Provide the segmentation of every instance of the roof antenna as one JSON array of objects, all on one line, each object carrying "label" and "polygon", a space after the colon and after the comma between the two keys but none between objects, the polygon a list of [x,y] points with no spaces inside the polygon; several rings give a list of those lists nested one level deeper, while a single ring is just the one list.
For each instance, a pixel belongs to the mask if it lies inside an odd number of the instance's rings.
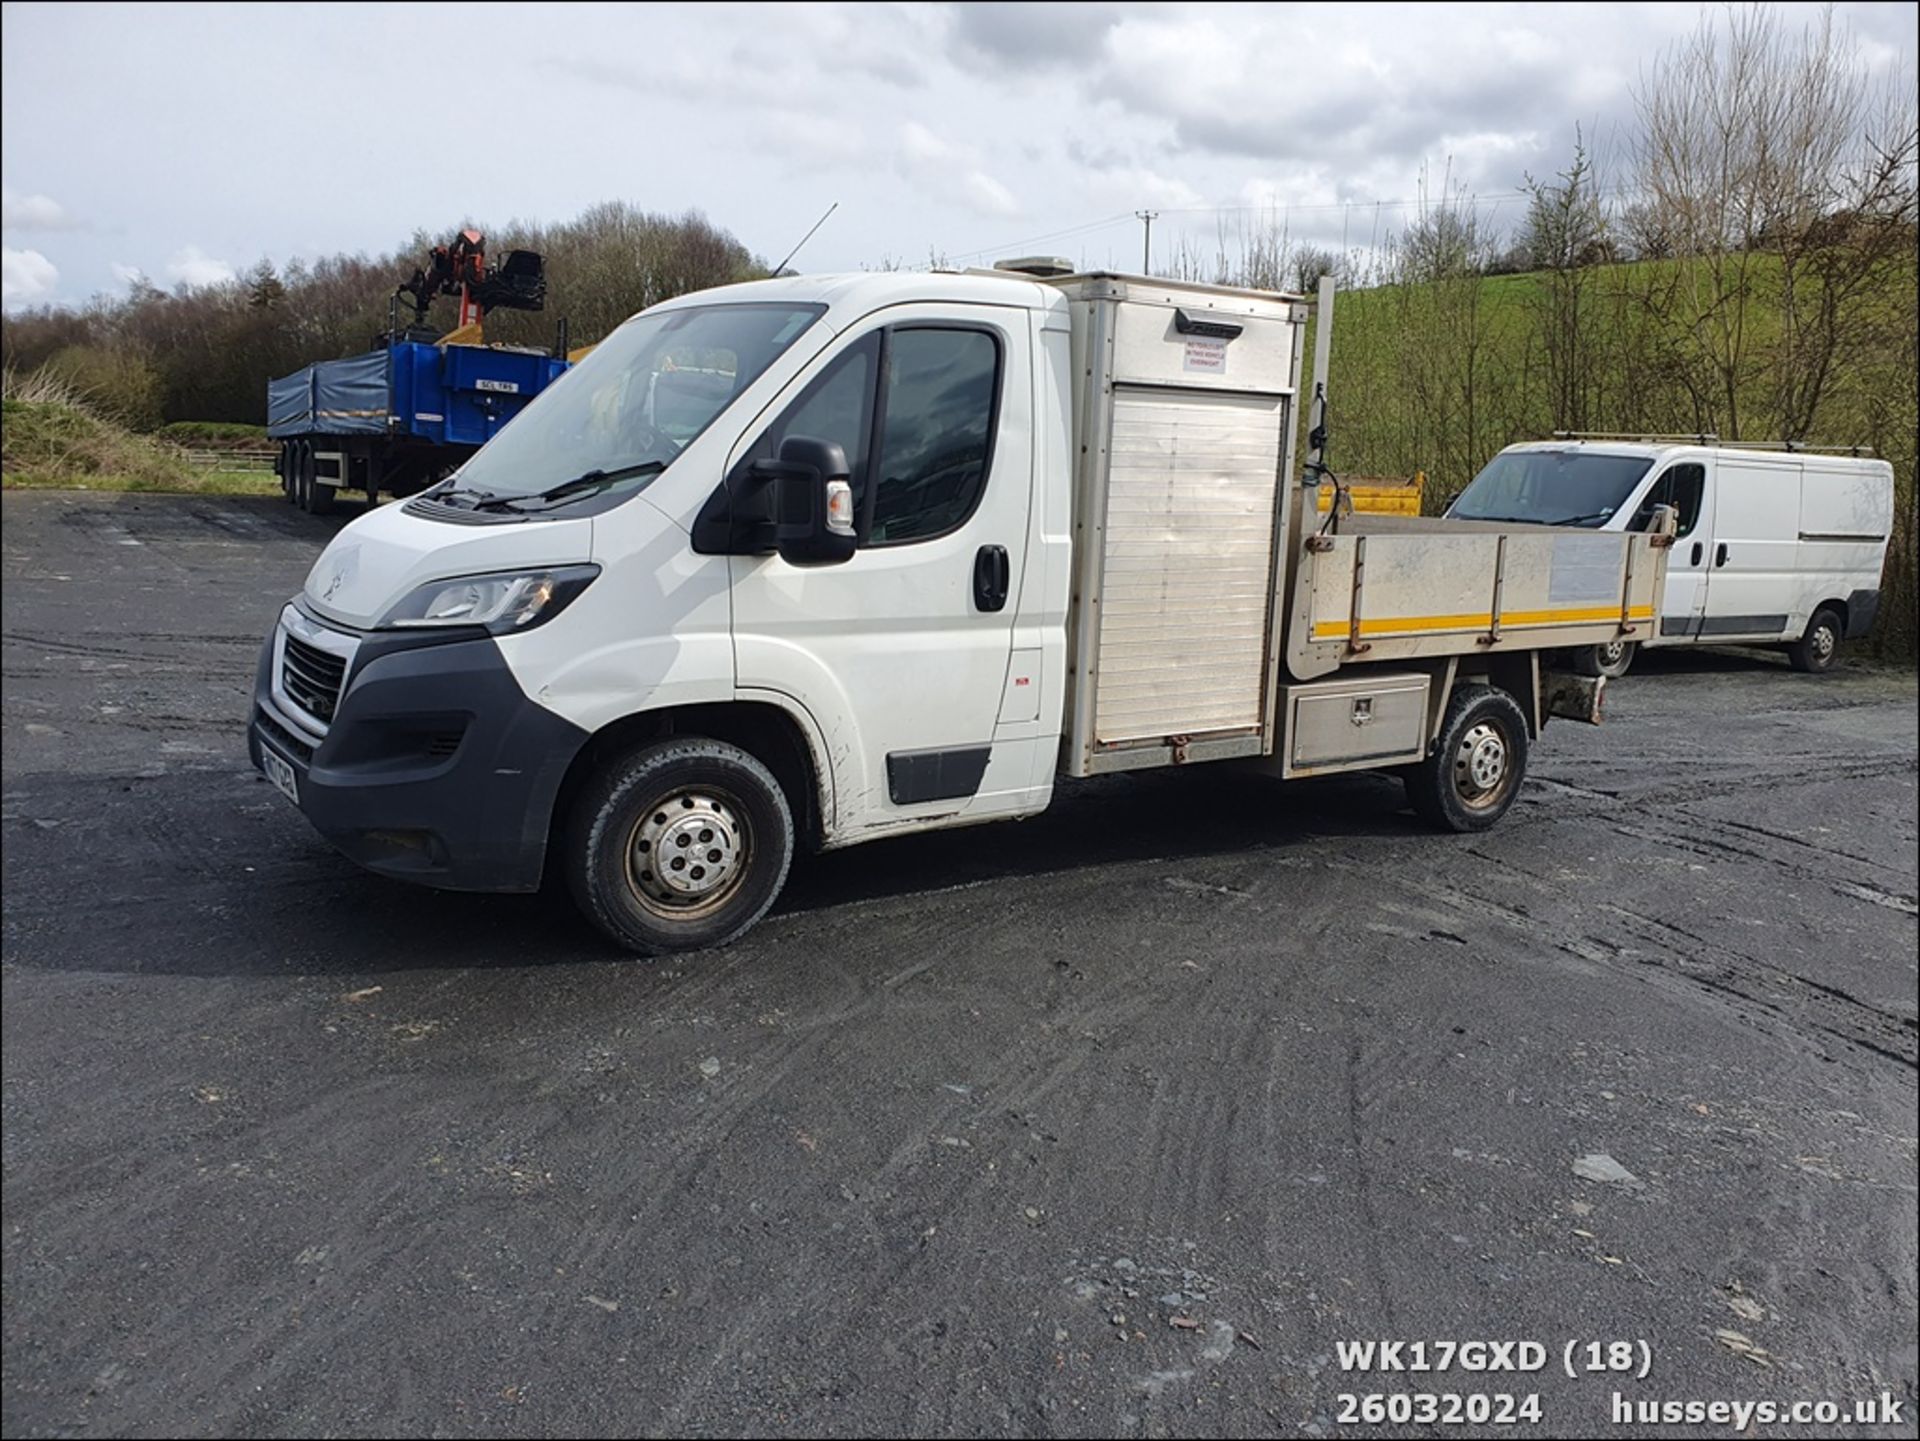
[{"label": "roof antenna", "polygon": [[785,271],[789,262],[837,208],[839,202],[835,200],[788,254],[778,266],[774,267],[772,273],[776,278]]}]

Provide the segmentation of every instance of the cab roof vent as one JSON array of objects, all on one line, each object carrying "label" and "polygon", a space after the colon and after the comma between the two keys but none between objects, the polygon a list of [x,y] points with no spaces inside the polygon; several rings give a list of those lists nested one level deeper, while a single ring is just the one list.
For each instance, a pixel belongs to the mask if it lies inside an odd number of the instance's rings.
[{"label": "cab roof vent", "polygon": [[1052,256],[1035,256],[999,260],[994,263],[994,270],[1018,273],[1046,279],[1059,278],[1075,274],[1074,264],[1064,257]]}]

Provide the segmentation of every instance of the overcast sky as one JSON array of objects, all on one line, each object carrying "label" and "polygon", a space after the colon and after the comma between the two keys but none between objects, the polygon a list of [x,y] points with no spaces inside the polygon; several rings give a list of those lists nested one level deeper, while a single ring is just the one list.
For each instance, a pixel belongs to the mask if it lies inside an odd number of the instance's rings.
[{"label": "overcast sky", "polygon": [[[840,208],[794,262],[808,271],[925,261],[930,250],[966,264],[1015,253],[1060,253],[1085,264],[1139,264],[1141,207],[1157,209],[1156,252],[1183,233],[1211,249],[1221,226],[1270,208],[1299,240],[1360,245],[1401,223],[1425,166],[1468,184],[1502,222],[1525,171],[1547,174],[1564,162],[1576,122],[1604,140],[1628,118],[1636,71],[1699,20],[1696,4],[910,5],[96,5],[5,4],[3,130],[5,305],[82,301],[141,272],[163,286],[218,280],[261,259],[392,249],[419,227],[449,234],[463,218],[561,220],[607,198],[668,212],[698,208],[769,261],[780,259],[833,200]],[[1915,65],[1915,6],[1853,3],[1837,7],[1876,70]],[[1814,7],[1787,5],[1795,24]]]}]

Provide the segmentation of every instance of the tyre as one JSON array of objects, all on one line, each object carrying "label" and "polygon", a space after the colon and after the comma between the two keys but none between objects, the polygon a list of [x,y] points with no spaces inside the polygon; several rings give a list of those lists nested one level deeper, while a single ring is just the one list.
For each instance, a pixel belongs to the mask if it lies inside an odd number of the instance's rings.
[{"label": "tyre", "polygon": [[645,956],[717,947],[738,938],[765,914],[783,885],[794,848],[794,823],[785,796],[767,768],[746,751],[724,742],[685,736],[652,744],[618,757],[587,782],[568,816],[563,855],[570,890],[584,914],[615,943]]},{"label": "tyre", "polygon": [[293,503],[294,447],[292,442],[282,441],[276,468],[284,496],[289,503]]},{"label": "tyre", "polygon": [[1459,687],[1451,697],[1435,748],[1426,759],[1402,773],[1409,799],[1417,813],[1434,826],[1457,832],[1483,831],[1496,823],[1516,799],[1525,773],[1529,744],[1525,714],[1511,695],[1494,687],[1472,684]]},{"label": "tyre", "polygon": [[1822,607],[1814,613],[1802,638],[1788,646],[1787,651],[1792,666],[1798,671],[1818,674],[1830,670],[1837,661],[1841,641],[1844,635],[1844,623],[1838,613],[1830,607]]},{"label": "tyre", "polygon": [[1625,675],[1630,668],[1637,650],[1636,642],[1620,639],[1606,644],[1580,648],[1570,653],[1571,664],[1578,674],[1616,679]]}]

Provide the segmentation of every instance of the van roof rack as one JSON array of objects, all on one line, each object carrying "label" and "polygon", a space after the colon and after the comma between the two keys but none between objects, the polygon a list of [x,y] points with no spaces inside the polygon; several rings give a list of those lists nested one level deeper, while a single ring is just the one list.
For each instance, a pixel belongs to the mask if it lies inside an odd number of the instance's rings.
[{"label": "van roof rack", "polygon": [[1628,441],[1642,443],[1680,443],[1723,448],[1794,453],[1810,452],[1841,453],[1857,457],[1876,455],[1872,446],[1808,441],[1758,441],[1722,440],[1716,433],[1666,434],[1628,431],[1598,432],[1553,431],[1550,438],[1557,440],[1573,440]]}]

